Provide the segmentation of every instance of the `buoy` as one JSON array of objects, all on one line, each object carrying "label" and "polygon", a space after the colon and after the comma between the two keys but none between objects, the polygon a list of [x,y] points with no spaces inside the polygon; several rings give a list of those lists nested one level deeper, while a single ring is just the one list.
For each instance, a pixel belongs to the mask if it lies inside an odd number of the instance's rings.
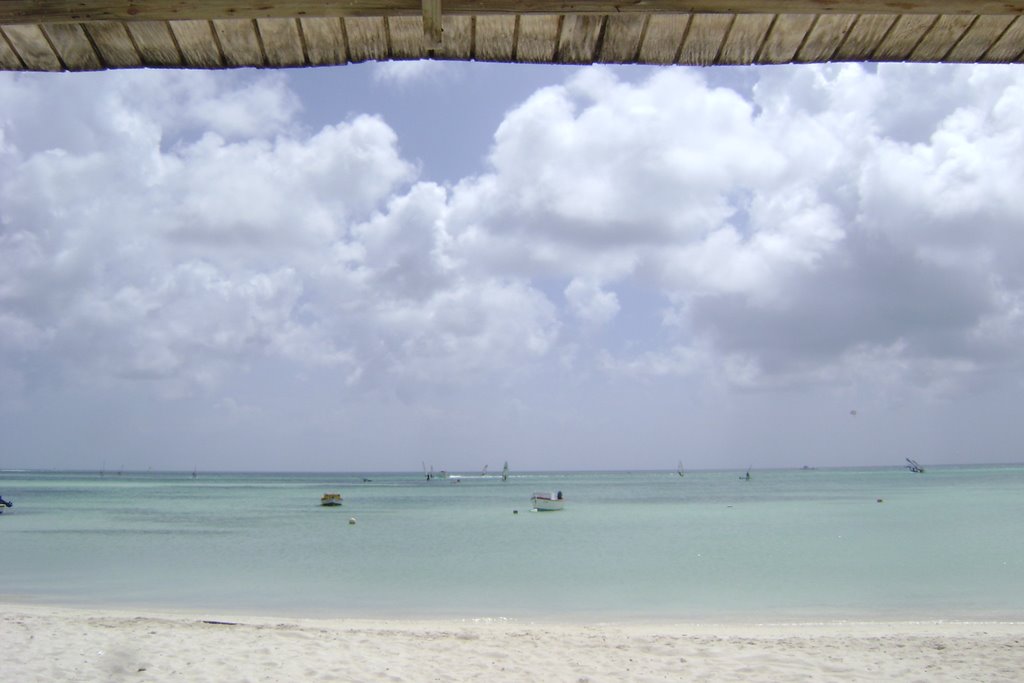
[{"label": "buoy", "polygon": [[348,524],[351,525],[355,525],[356,523],[356,518],[354,517],[350,517],[348,521]]},{"label": "buoy", "polygon": [[518,514],[518,510],[513,510],[513,514],[516,515]]},{"label": "buoy", "polygon": [[878,503],[882,503],[883,501],[883,499],[881,498],[879,498],[875,501]]}]

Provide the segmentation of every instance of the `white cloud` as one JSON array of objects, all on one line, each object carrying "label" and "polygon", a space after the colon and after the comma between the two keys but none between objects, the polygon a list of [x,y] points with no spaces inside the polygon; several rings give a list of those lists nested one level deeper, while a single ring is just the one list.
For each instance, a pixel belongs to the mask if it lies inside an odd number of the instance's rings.
[{"label": "white cloud", "polygon": [[445,62],[433,60],[409,60],[407,61],[393,61],[377,62],[373,64],[373,78],[378,82],[391,84],[404,87],[416,83],[427,82],[441,78],[452,72],[453,65]]},{"label": "white cloud", "polygon": [[606,324],[616,316],[620,309],[618,298],[614,292],[604,291],[596,281],[574,278],[566,288],[564,294],[574,314],[583,321],[599,325]]},{"label": "white cloud", "polygon": [[[848,65],[757,70],[752,95],[710,83],[708,71],[657,69],[645,80],[629,84],[601,67],[576,71],[563,83],[538,90],[504,116],[482,172],[447,188],[418,176],[386,120],[360,113],[312,132],[302,125],[301,105],[283,75],[128,72],[51,80],[0,75],[0,163],[0,344],[88,381],[152,383],[171,396],[206,390],[267,361],[330,377],[342,388],[503,380],[555,365],[566,374],[600,369],[614,377],[696,377],[743,388],[866,381],[895,376],[914,386],[949,388],[991,368],[1019,365],[1024,293],[1024,200],[1018,189],[1024,179],[1024,75],[1010,67],[927,68]],[[374,66],[376,77],[395,84],[436,76],[434,61]],[[639,295],[641,291],[656,330],[631,331]],[[20,392],[29,381],[13,361],[0,361]],[[58,104],[71,96],[81,105],[74,114]]]},{"label": "white cloud", "polygon": [[[583,321],[613,307],[587,309],[586,282],[629,279],[655,286],[679,305],[675,327],[711,346],[723,376],[744,387],[780,381],[827,381],[858,375],[848,359],[872,357],[871,349],[900,351],[899,373],[909,382],[926,386],[947,371],[959,376],[978,370],[986,331],[994,327],[1018,339],[1022,330],[1007,300],[1018,300],[1022,244],[1015,228],[1024,216],[1018,185],[1024,178],[1024,134],[1015,122],[1024,114],[1023,79],[1018,70],[1002,67],[923,68],[882,66],[874,74],[857,65],[762,70],[749,102],[736,91],[712,87],[694,70],[663,70],[638,85],[622,82],[603,69],[587,69],[564,85],[542,89],[508,115],[496,134],[489,172],[455,187],[449,221],[455,252],[463,261],[502,271],[566,279],[569,308]],[[631,367],[658,374],[670,365],[646,351]],[[938,98],[927,96],[940,80]]]},{"label": "white cloud", "polygon": [[[309,133],[296,123],[294,99],[278,76],[239,79],[152,73],[148,81],[111,75],[97,97],[82,97],[81,117],[91,134],[45,145],[25,131],[37,124],[20,115],[2,126],[8,172],[0,180],[0,326],[7,333],[2,343],[30,354],[52,354],[52,365],[73,380],[89,386],[147,382],[169,397],[216,389],[232,375],[267,362],[280,362],[335,375],[339,384],[381,386],[392,380],[454,383],[546,355],[559,331],[553,305],[525,279],[459,273],[449,251],[447,191],[434,183],[415,181],[415,167],[399,155],[397,136],[379,117],[363,115]],[[65,96],[57,85],[34,79],[23,89],[20,77],[4,77],[10,111],[43,115],[52,108],[58,124],[65,122],[61,108],[51,104]],[[236,100],[264,112],[241,117],[231,112]],[[189,91],[184,106],[166,102],[166,92]]]}]

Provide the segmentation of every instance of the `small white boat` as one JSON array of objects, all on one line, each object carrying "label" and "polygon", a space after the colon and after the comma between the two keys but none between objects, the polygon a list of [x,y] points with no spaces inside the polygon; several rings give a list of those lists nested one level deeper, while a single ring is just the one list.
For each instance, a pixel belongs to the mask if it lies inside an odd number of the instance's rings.
[{"label": "small white boat", "polygon": [[342,506],[342,497],[340,493],[324,493],[321,498],[321,506]]},{"label": "small white boat", "polygon": [[562,492],[558,491],[557,493],[545,492],[536,492],[532,494],[531,501],[534,510],[539,511],[555,511],[562,510],[564,506],[564,500]]}]

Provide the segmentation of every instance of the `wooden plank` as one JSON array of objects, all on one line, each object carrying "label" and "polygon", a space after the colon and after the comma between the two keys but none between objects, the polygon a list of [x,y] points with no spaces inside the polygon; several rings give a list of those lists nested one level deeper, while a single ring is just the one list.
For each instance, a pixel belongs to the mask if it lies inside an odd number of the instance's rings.
[{"label": "wooden plank", "polygon": [[557,50],[559,31],[560,17],[556,15],[525,15],[520,17],[518,39],[516,46],[517,61],[546,63],[552,61]]},{"label": "wooden plank", "polygon": [[585,15],[567,15],[563,18],[556,56],[556,62],[570,64],[590,64],[595,61],[597,50],[597,45],[604,23],[604,17]]},{"label": "wooden plank", "polygon": [[224,62],[214,35],[212,24],[208,21],[175,21],[169,23],[170,29],[176,40],[186,66],[196,68],[218,68],[223,66]]},{"label": "wooden plank", "polygon": [[315,66],[345,64],[348,60],[346,41],[340,18],[304,18],[299,20],[305,42],[307,56],[309,64]]},{"label": "wooden plank", "polygon": [[791,62],[806,39],[815,19],[813,15],[799,14],[783,14],[777,16],[758,59],[759,63],[768,64],[782,64]]},{"label": "wooden plank", "polygon": [[735,16],[726,14],[694,14],[691,18],[687,35],[682,46],[678,60],[679,64],[708,66],[714,64]]},{"label": "wooden plank", "polygon": [[0,27],[0,70],[23,70],[26,68],[23,62],[18,56],[9,42],[4,32],[3,27]]},{"label": "wooden plank", "polygon": [[349,54],[350,61],[359,62],[373,60],[383,60],[388,58],[389,54],[385,21],[384,17],[345,17],[344,22],[346,34],[348,38]]},{"label": "wooden plank", "polygon": [[936,22],[909,56],[909,61],[926,62],[939,62],[947,55],[975,21],[976,17],[964,15],[942,15]]},{"label": "wooden plank", "polygon": [[872,58],[877,61],[905,61],[914,49],[938,19],[938,15],[905,15],[899,17],[874,54]]},{"label": "wooden plank", "polygon": [[737,15],[722,47],[717,63],[722,64],[752,64],[758,54],[772,24],[775,15],[767,14],[749,14],[745,15]]},{"label": "wooden plank", "polygon": [[133,68],[142,66],[142,60],[123,22],[109,22],[93,22],[85,25],[85,29],[99,53],[100,59],[108,68]]},{"label": "wooden plank", "polygon": [[509,62],[513,60],[515,44],[515,34],[517,26],[517,18],[513,16],[478,16],[475,21],[476,26],[475,33],[474,58],[483,61],[490,61]]},{"label": "wooden plank", "polygon": [[[422,0],[278,0],[271,2],[248,0],[3,0],[0,4],[0,24],[152,20],[197,20],[355,16],[422,16]],[[1024,15],[1024,0],[827,0],[636,0],[626,3],[618,0],[445,0],[443,13],[467,15],[499,14],[538,15],[645,13],[712,13],[823,14],[917,14]]]},{"label": "wooden plank", "polygon": [[434,51],[434,56],[440,59],[449,59],[468,60],[472,58],[473,44],[474,18],[469,16],[443,16],[442,46]]},{"label": "wooden plank", "polygon": [[390,34],[390,44],[391,48],[390,59],[421,59],[427,56],[428,41],[425,40],[423,21],[421,17],[390,17],[387,22],[388,29]]},{"label": "wooden plank", "polygon": [[969,63],[978,61],[990,47],[992,47],[1013,20],[1012,16],[979,16],[974,24],[947,55],[944,61],[951,62],[962,62]]},{"label": "wooden plank", "polygon": [[689,14],[668,14],[666,15],[654,15],[649,18],[641,43],[638,62],[648,64],[675,64],[688,30],[691,18]]},{"label": "wooden plank", "polygon": [[147,66],[170,67],[181,67],[184,63],[172,35],[168,22],[139,21],[141,22],[129,22],[125,25],[138,51],[142,64]]},{"label": "wooden plank", "polygon": [[993,46],[979,59],[980,62],[991,63],[1004,63],[1019,60],[1024,53],[1024,17],[1018,17],[1006,30]]},{"label": "wooden plank", "polygon": [[829,62],[857,20],[857,16],[852,14],[846,15],[820,15],[793,61],[805,63]]},{"label": "wooden plank", "polygon": [[226,66],[234,67],[251,66],[265,66],[265,59],[261,47],[254,20],[248,19],[219,20],[213,21],[213,27],[222,50]]},{"label": "wooden plank", "polygon": [[44,30],[54,48],[68,70],[75,71],[103,70],[103,66],[81,24],[52,24],[44,26]]},{"label": "wooden plank", "polygon": [[11,46],[24,64],[26,69],[32,71],[62,71],[64,67],[58,57],[51,48],[40,26],[32,25],[11,25],[2,28]]},{"label": "wooden plank", "polygon": [[867,14],[860,15],[844,41],[832,56],[833,61],[868,61],[874,53],[895,22],[897,17],[888,15]]},{"label": "wooden plank", "polygon": [[294,19],[257,19],[256,24],[266,57],[268,65],[272,67],[289,67],[304,66],[306,62],[299,30],[298,20]]},{"label": "wooden plank", "polygon": [[632,63],[636,61],[645,24],[647,19],[644,15],[634,14],[607,15],[605,26],[605,32],[600,51],[596,58],[596,62],[609,63]]}]

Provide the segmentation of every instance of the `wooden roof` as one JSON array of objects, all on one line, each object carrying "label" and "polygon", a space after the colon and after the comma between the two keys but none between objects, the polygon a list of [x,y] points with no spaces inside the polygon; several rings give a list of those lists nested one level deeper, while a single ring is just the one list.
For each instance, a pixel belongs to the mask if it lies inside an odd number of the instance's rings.
[{"label": "wooden roof", "polygon": [[618,3],[601,0],[290,0],[258,2],[235,0],[0,0],[0,69],[20,71],[75,71],[147,67],[206,68],[319,66],[371,60],[441,59],[562,64],[624,63],[697,65],[847,61],[981,62],[1024,62],[1024,0],[626,0]]}]

